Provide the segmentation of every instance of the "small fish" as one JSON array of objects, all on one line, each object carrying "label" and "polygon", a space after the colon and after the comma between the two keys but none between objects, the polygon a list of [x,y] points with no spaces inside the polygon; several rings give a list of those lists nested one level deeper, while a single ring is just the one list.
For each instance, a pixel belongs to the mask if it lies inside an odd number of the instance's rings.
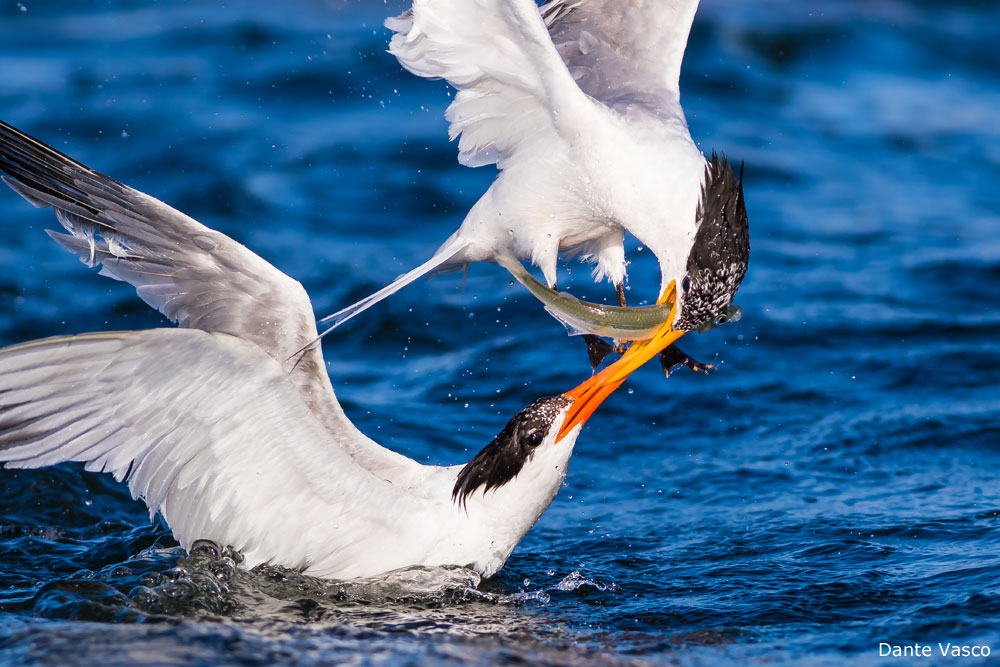
[{"label": "small fish", "polygon": [[641,307],[626,307],[602,305],[582,301],[568,293],[554,290],[537,281],[517,260],[507,257],[500,257],[497,262],[505,268],[541,302],[549,313],[563,324],[571,335],[590,334],[622,340],[646,340],[652,337],[670,317],[672,303]]}]

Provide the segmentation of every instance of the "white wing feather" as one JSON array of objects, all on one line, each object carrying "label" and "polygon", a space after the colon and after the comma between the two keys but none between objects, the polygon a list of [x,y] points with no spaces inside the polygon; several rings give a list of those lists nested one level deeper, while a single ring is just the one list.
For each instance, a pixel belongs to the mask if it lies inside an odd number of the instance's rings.
[{"label": "white wing feather", "polygon": [[586,128],[593,115],[580,119],[579,114],[588,112],[588,97],[617,112],[636,106],[659,116],[683,116],[680,108],[678,81],[684,49],[699,0],[552,0],[539,8],[530,0],[415,0],[412,9],[385,23],[396,32],[389,49],[410,72],[426,78],[444,78],[459,91],[447,112],[452,140],[459,136],[459,162],[472,167],[495,163],[502,169],[505,161],[526,145],[550,142],[555,134],[567,141]]},{"label": "white wing feather", "polygon": [[550,0],[540,8],[556,48],[583,92],[611,108],[621,110],[630,105],[639,105],[656,114],[680,112],[679,76],[690,29],[700,0]]},{"label": "white wing feather", "polygon": [[3,181],[37,207],[52,206],[67,234],[49,232],[50,236],[91,266],[101,265],[104,275],[131,283],[144,301],[183,327],[226,332],[253,342],[282,362],[315,336],[311,302],[301,285],[240,244],[154,198],[118,182],[79,163],[6,124],[0,122],[0,171],[8,172]]},{"label": "white wing feather", "polygon": [[[421,550],[431,550],[413,530],[423,516],[449,501],[445,484],[440,502],[416,497],[360,466],[305,406],[281,366],[255,345],[228,335],[181,329],[162,329],[137,332],[114,332],[45,339],[0,350],[0,459],[10,467],[34,468],[65,461],[83,461],[89,470],[109,472],[127,482],[134,498],[144,498],[152,514],[159,511],[185,549],[201,537],[234,546],[243,552],[250,567],[280,553],[282,566],[307,569],[320,576],[353,577],[420,563]],[[408,545],[404,551],[371,549],[372,542]],[[428,467],[426,474],[446,474],[445,470]]]},{"label": "white wing feather", "polygon": [[468,167],[495,163],[502,169],[505,160],[523,145],[548,140],[553,131],[564,136],[582,128],[576,113],[587,111],[589,104],[560,59],[547,33],[536,4],[531,0],[415,0],[411,9],[400,16],[386,21],[386,25],[397,33],[390,42],[390,51],[411,73],[428,78],[444,78],[459,91],[447,112],[452,140],[459,136],[460,162]]},{"label": "white wing feather", "polygon": [[291,278],[242,245],[156,199],[93,170],[7,124],[0,121],[0,171],[8,173],[2,180],[36,207],[52,206],[68,234],[48,231],[53,238],[90,266],[101,265],[103,274],[131,283],[144,301],[184,327],[231,334],[256,345],[284,368],[301,398],[332,433],[354,434],[343,443],[357,460],[371,469],[418,469],[417,465],[405,457],[384,449],[363,435],[345,416],[333,392],[319,345],[314,345],[301,355],[294,353],[315,340],[317,332],[310,299],[299,282]]}]

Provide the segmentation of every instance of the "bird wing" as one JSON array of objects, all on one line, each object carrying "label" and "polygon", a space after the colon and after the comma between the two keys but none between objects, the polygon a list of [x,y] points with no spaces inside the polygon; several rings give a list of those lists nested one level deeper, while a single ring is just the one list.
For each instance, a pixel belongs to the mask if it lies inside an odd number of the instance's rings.
[{"label": "bird wing", "polygon": [[700,0],[549,0],[540,9],[557,50],[583,92],[611,108],[620,109],[637,104],[652,113],[680,114],[679,77],[689,32]]},{"label": "bird wing", "polygon": [[386,26],[395,31],[389,49],[411,73],[428,78],[444,78],[459,91],[446,114],[449,121],[451,140],[459,136],[459,161],[472,167],[495,163],[502,169],[505,160],[525,144],[550,139],[553,132],[564,135],[582,129],[578,114],[586,111],[590,103],[571,77],[549,37],[534,0],[414,0],[412,8],[401,15],[386,21]]},{"label": "bird wing", "polygon": [[[226,334],[184,329],[155,329],[143,331],[94,333],[34,341],[0,349],[0,459],[9,467],[34,468],[66,461],[85,462],[88,470],[112,473],[119,481],[126,480],[133,496],[144,499],[152,514],[159,511],[185,549],[196,539],[208,539],[240,549],[251,566],[264,560],[329,575],[363,571],[374,558],[370,541],[420,545],[420,538],[411,534],[429,505],[358,465],[302,401],[282,365],[252,343]],[[402,559],[420,557],[410,551]]]},{"label": "bird wing", "polygon": [[318,336],[311,302],[302,285],[229,237],[210,228],[158,200],[95,171],[0,120],[0,171],[8,174],[2,180],[36,207],[52,206],[67,234],[49,231],[50,236],[90,266],[100,265],[102,274],[131,283],[144,301],[183,327],[230,334],[257,345],[285,368],[304,401],[332,432],[353,435],[344,442],[349,452],[370,469],[415,468],[415,462],[379,446],[361,433],[344,414],[330,384],[320,346],[311,344]]},{"label": "bird wing", "polygon": [[81,164],[5,123],[0,122],[0,171],[6,172],[5,182],[36,207],[52,206],[67,234],[49,231],[50,236],[91,266],[101,265],[101,274],[131,283],[143,300],[182,327],[229,333],[253,342],[281,363],[316,336],[311,303],[301,285],[237,242],[161,202]]},{"label": "bird wing", "polygon": [[592,130],[594,100],[616,112],[639,106],[660,117],[684,119],[679,103],[678,80],[685,44],[699,0],[551,0],[540,8],[531,0],[415,0],[410,10],[385,22],[395,32],[389,49],[409,71],[425,78],[444,78],[459,91],[446,112],[451,140],[459,137],[459,161],[472,167],[495,163],[502,169],[506,160],[527,145],[550,145],[553,133],[567,142]]}]

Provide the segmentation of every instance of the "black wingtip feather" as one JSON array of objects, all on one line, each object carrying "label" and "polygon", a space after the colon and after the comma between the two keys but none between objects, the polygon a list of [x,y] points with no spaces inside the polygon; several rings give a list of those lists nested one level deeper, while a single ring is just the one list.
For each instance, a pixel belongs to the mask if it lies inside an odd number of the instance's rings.
[{"label": "black wingtip feather", "polygon": [[102,211],[92,204],[81,185],[88,185],[110,193],[125,187],[113,179],[93,170],[55,149],[5,122],[0,120],[0,170],[15,180],[55,200],[49,205],[65,204],[84,210],[95,216]]}]

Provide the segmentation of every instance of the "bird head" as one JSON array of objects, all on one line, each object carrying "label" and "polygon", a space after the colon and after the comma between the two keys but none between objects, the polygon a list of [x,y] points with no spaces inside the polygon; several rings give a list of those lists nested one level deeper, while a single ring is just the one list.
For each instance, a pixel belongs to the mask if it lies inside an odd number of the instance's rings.
[{"label": "bird head", "polygon": [[[549,486],[554,494],[565,475],[567,463],[582,425],[604,399],[611,394],[621,381],[597,381],[599,376],[594,376],[575,388],[561,395],[538,399],[517,413],[504,427],[458,474],[452,492],[452,501],[465,508],[469,499],[477,492],[488,493],[492,491],[519,486],[524,493],[529,494]],[[519,485],[509,484],[517,478]]]},{"label": "bird head", "polygon": [[[502,487],[519,475],[528,463],[537,457],[548,459],[573,400],[564,395],[538,399],[515,415],[506,425],[500,433],[459,472],[452,494],[452,500],[464,506],[471,495],[481,489],[483,493]],[[572,449],[573,442],[563,443],[562,449]],[[568,454],[555,458],[568,460]]]},{"label": "bird head", "polygon": [[668,320],[651,339],[634,343],[619,360],[573,389],[559,396],[539,399],[515,415],[498,435],[459,472],[452,494],[453,501],[463,505],[477,489],[486,492],[503,487],[530,468],[532,475],[544,475],[560,481],[565,473],[565,465],[582,425],[605,399],[636,369],[689,331],[710,329],[729,320],[738,320],[740,311],[732,302],[747,270],[749,254],[748,220],[743,197],[742,178],[735,175],[727,161],[714,155],[707,166],[698,211],[698,228],[680,280],[672,280],[658,302],[672,304]]},{"label": "bird head", "polygon": [[698,212],[698,228],[682,274],[668,285],[657,303],[672,303],[668,318],[659,331],[649,340],[635,342],[620,359],[564,395],[574,400],[556,438],[557,442],[571,433],[591,415],[603,401],[637,368],[691,330],[704,331],[729,321],[737,321],[741,315],[740,309],[731,303],[747,271],[750,247],[748,221],[742,190],[742,168],[740,177],[736,177],[727,161],[714,155],[707,167]]},{"label": "bird head", "polygon": [[671,325],[674,331],[706,330],[738,318],[741,312],[731,304],[748,268],[749,248],[748,220],[742,188],[742,166],[737,178],[727,160],[713,153],[711,161],[707,166],[697,213],[697,229],[683,272],[675,282],[677,314]]}]

